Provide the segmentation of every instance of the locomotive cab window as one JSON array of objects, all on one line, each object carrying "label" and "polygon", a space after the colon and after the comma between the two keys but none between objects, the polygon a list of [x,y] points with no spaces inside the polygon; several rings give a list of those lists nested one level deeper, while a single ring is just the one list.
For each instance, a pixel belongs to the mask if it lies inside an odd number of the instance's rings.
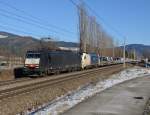
[{"label": "locomotive cab window", "polygon": [[38,53],[30,53],[26,55],[26,58],[40,58],[40,54]]}]

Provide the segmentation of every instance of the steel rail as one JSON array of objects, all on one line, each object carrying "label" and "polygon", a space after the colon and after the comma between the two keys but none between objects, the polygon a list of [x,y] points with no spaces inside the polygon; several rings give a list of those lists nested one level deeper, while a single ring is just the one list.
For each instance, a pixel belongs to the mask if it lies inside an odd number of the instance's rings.
[{"label": "steel rail", "polygon": [[26,78],[20,78],[12,80],[2,81],[0,82],[0,86],[2,86],[12,84],[23,82],[31,80],[33,78],[28,78],[30,77]]},{"label": "steel rail", "polygon": [[81,77],[89,77],[89,75],[98,75],[96,74],[101,73],[105,71],[105,72],[108,71],[109,73],[108,69],[112,69],[113,66],[113,68],[120,67],[122,66],[120,65],[115,65],[111,66],[108,66],[103,68],[93,69],[90,71],[86,71],[82,73],[68,75],[61,77],[60,77],[53,79],[46,80],[39,82],[29,84],[16,87],[10,88],[3,90],[0,91],[0,100],[4,99],[5,98],[11,97],[19,94],[30,92],[37,89],[51,86],[52,85],[56,85],[60,83],[75,79],[77,79]]}]

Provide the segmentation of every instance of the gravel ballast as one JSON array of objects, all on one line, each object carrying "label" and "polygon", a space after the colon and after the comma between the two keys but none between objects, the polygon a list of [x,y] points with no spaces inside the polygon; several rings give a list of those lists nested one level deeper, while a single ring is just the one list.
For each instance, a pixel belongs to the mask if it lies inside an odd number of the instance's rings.
[{"label": "gravel ballast", "polygon": [[31,92],[28,92],[24,93],[8,98],[1,100],[0,101],[0,115],[13,115],[18,113],[20,114],[24,114],[24,112],[34,110],[41,106],[42,105],[56,99],[58,97],[60,97],[70,92],[71,91],[77,90],[78,88],[88,84],[91,83],[93,83],[99,79],[100,80],[107,79],[109,76],[110,75],[118,72],[122,70],[123,69],[122,66],[118,66],[117,68],[114,68],[110,70],[107,72],[106,71],[101,73],[102,74],[90,76],[84,77],[82,77],[64,82],[44,88],[40,88],[35,90]]}]

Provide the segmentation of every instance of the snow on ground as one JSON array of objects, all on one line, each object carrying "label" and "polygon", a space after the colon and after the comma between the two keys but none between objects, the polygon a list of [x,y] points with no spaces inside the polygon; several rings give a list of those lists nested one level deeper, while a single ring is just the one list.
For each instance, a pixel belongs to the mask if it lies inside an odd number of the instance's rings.
[{"label": "snow on ground", "polygon": [[127,69],[117,74],[113,75],[108,79],[103,81],[100,81],[95,84],[90,84],[84,87],[80,88],[76,91],[75,91],[57,99],[52,103],[52,102],[48,104],[44,107],[29,114],[36,115],[57,115],[64,112],[65,111],[73,107],[77,104],[90,97],[91,97],[96,94],[104,90],[122,82],[125,81],[135,78],[144,76],[145,75],[150,75],[150,70],[137,67],[132,68],[128,69]]}]

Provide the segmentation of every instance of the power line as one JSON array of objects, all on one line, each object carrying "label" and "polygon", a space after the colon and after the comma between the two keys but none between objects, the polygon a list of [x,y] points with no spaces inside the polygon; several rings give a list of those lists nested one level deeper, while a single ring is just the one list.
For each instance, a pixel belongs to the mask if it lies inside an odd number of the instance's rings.
[{"label": "power line", "polygon": [[[30,20],[30,21],[25,20],[23,17],[19,17],[21,16],[14,14],[16,15],[9,13],[11,12],[7,12],[7,14],[5,14],[1,12],[0,15],[1,16],[5,17],[10,19],[10,18],[14,20],[16,20],[22,22],[31,26],[31,25],[37,27],[41,29],[43,29],[47,31],[51,31],[55,33],[59,33],[65,35],[67,35],[65,33],[61,33],[59,32],[46,27],[40,24],[36,23],[35,22]],[[13,15],[13,17],[11,16],[9,15]],[[0,11],[1,11],[1,10],[0,9]],[[6,12],[5,11],[5,13],[6,13]]]},{"label": "power line", "polygon": [[123,38],[126,37],[112,26],[112,25],[105,21],[106,20],[102,17],[96,12],[84,1],[85,5],[87,6],[90,11],[91,9],[91,13],[92,11],[95,15],[96,16],[102,21],[104,21],[102,22],[115,32],[119,35],[123,37]]},{"label": "power line", "polygon": [[69,0],[72,4],[78,8],[80,7],[72,0]]},{"label": "power line", "polygon": [[33,34],[35,33],[28,32],[18,29],[10,27],[9,27],[6,25],[0,25],[0,27],[1,27],[9,31],[9,30],[13,30],[11,31],[22,33],[30,36],[31,35],[39,38],[40,37],[42,36],[38,35]]},{"label": "power line", "polygon": [[20,21],[26,24],[33,25],[40,28],[48,31],[53,31],[51,30],[50,30],[42,26],[35,24],[32,22],[27,22],[26,20],[18,18],[18,16],[16,17],[10,17],[10,16],[6,14],[0,13],[0,16],[7,17],[5,18],[10,18],[15,20]]},{"label": "power line", "polygon": [[[103,18],[89,6],[86,2],[82,0],[82,1],[91,12],[97,17],[106,25],[112,30],[120,36],[124,38],[126,37],[122,34],[122,33],[117,30],[110,24],[106,21],[105,20],[104,18]],[[73,0],[69,0],[72,4],[78,8],[80,7],[77,5],[78,4],[73,1]]]},{"label": "power line", "polygon": [[[30,18],[28,18],[29,19],[35,22],[39,23],[43,25],[43,23],[40,22],[46,22],[47,24],[46,25],[44,24],[44,26],[47,26],[47,25],[52,27],[58,30],[59,30],[67,33],[70,33],[70,34],[76,34],[73,32],[65,29],[63,28],[58,27],[48,23],[48,22],[44,21],[37,17],[36,17],[24,11],[24,10],[19,9],[7,3],[6,2],[0,1],[0,4],[6,5],[7,7],[10,7],[11,9],[13,9],[24,14],[26,14],[26,16],[30,17]],[[21,17],[23,17],[21,16]],[[27,18],[26,19],[27,19]]]},{"label": "power line", "polygon": [[17,29],[13,27],[16,27],[20,29],[18,30],[20,30],[27,34],[28,32],[28,34],[31,33],[30,34],[35,36],[38,37],[36,36],[40,37],[44,37],[42,35],[44,34],[41,35],[37,34],[33,34],[36,32],[34,31],[30,29],[31,30],[29,31],[31,32],[25,31],[28,30],[29,30],[29,29],[24,27],[25,26],[17,25],[17,26],[14,24],[13,23],[9,24],[5,22],[1,21],[1,23],[3,26],[7,26],[9,29],[9,27],[14,29],[17,30]]},{"label": "power line", "polygon": [[86,4],[84,0],[85,5],[89,8],[90,11],[91,9],[91,13],[92,12],[100,19],[104,22],[104,24],[108,25],[109,29],[110,28],[119,35],[123,38],[124,42],[123,56],[124,59],[123,64],[124,69],[126,66],[126,56],[125,52],[126,48],[126,36],[121,33],[113,27],[108,23],[100,16],[96,13],[98,12],[95,12],[87,3]]}]

